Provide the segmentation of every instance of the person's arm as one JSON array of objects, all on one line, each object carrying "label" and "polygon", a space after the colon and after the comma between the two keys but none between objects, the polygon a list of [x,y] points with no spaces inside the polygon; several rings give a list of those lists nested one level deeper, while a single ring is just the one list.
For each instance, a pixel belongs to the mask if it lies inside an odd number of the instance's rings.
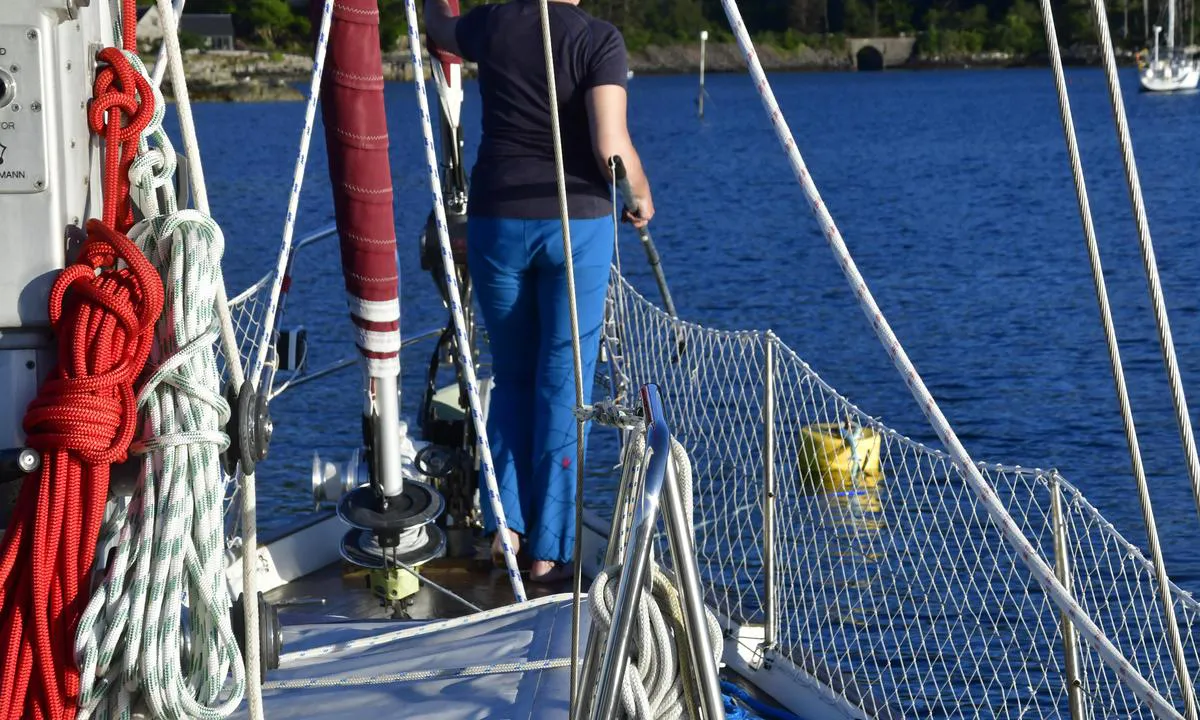
[{"label": "person's arm", "polygon": [[424,7],[424,16],[427,35],[437,48],[461,56],[461,53],[456,36],[456,31],[459,18],[452,13],[447,0],[425,0]]},{"label": "person's arm", "polygon": [[587,94],[587,106],[589,115],[594,156],[605,177],[611,181],[611,170],[608,160],[615,155],[620,156],[626,169],[632,192],[638,205],[638,215],[628,217],[636,227],[644,227],[654,215],[654,207],[649,183],[627,128],[627,94],[624,87],[609,84],[591,88]]}]

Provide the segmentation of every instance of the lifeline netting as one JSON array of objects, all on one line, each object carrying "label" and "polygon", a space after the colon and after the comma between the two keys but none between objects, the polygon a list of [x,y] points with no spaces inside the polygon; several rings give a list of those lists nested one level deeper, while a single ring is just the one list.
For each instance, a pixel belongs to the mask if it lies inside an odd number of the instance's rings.
[{"label": "lifeline netting", "polygon": [[[775,549],[780,653],[855,704],[879,716],[1040,718],[1069,717],[1061,615],[986,514],[948,455],[912,440],[872,419],[829,386],[795,353],[770,333],[717,331],[670,318],[614,272],[604,339],[619,386],[627,390],[647,381],[660,385],[670,428],[689,453],[694,466],[698,560],[710,606],[736,623],[757,624],[763,622],[763,417],[768,347],[773,357],[775,471],[777,482]],[[1182,708],[1151,563],[1056,471],[980,464],[979,468],[1037,551],[1055,567],[1052,494],[1060,493],[1063,532],[1076,600],[1140,673],[1177,708]],[[1086,718],[1152,716],[1082,638],[1077,644]],[[835,439],[848,416],[863,429],[848,473],[826,477],[809,461],[818,442],[801,429],[823,423]],[[1176,611],[1193,681],[1197,680],[1200,606],[1189,594],[1173,586]]]}]

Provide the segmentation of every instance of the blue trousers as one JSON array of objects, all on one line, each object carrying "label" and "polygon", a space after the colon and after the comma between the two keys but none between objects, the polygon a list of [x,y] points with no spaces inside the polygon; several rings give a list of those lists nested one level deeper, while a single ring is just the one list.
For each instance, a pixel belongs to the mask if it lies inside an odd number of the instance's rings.
[{"label": "blue trousers", "polygon": [[[494,378],[487,427],[502,505],[509,528],[523,535],[534,560],[566,562],[572,558],[575,532],[577,433],[574,412],[576,402],[572,342],[561,221],[470,217],[468,224],[468,265],[480,311],[489,336]],[[613,220],[609,217],[570,221],[582,356],[585,403],[590,401],[613,250]],[[481,475],[481,502],[487,532],[494,532],[497,526]]]}]

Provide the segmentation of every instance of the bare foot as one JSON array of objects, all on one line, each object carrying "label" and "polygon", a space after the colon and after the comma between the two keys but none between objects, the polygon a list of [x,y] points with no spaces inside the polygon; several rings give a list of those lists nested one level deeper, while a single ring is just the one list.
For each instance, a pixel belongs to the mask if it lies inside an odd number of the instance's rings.
[{"label": "bare foot", "polygon": [[[502,543],[502,535],[498,532],[493,536],[492,551],[492,558],[495,566],[501,568],[505,567],[506,565]],[[519,552],[520,542],[519,534],[510,529],[506,530],[512,550],[515,556]]]},{"label": "bare foot", "polygon": [[537,583],[552,583],[561,581],[572,577],[574,567],[569,563],[558,563],[551,561],[535,560],[531,566],[530,575],[530,581]]}]

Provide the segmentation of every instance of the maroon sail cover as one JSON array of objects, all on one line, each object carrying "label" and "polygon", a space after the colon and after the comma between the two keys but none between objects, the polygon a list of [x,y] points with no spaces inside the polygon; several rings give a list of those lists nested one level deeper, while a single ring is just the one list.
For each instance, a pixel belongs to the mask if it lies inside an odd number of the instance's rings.
[{"label": "maroon sail cover", "polygon": [[[379,12],[376,0],[335,0],[321,94],[321,102],[348,308],[356,330],[356,342],[372,377],[395,376],[399,373],[399,284],[391,175],[388,157],[388,135],[384,101],[384,84],[379,32]],[[314,28],[318,28],[323,2],[316,0],[310,3]]]}]

